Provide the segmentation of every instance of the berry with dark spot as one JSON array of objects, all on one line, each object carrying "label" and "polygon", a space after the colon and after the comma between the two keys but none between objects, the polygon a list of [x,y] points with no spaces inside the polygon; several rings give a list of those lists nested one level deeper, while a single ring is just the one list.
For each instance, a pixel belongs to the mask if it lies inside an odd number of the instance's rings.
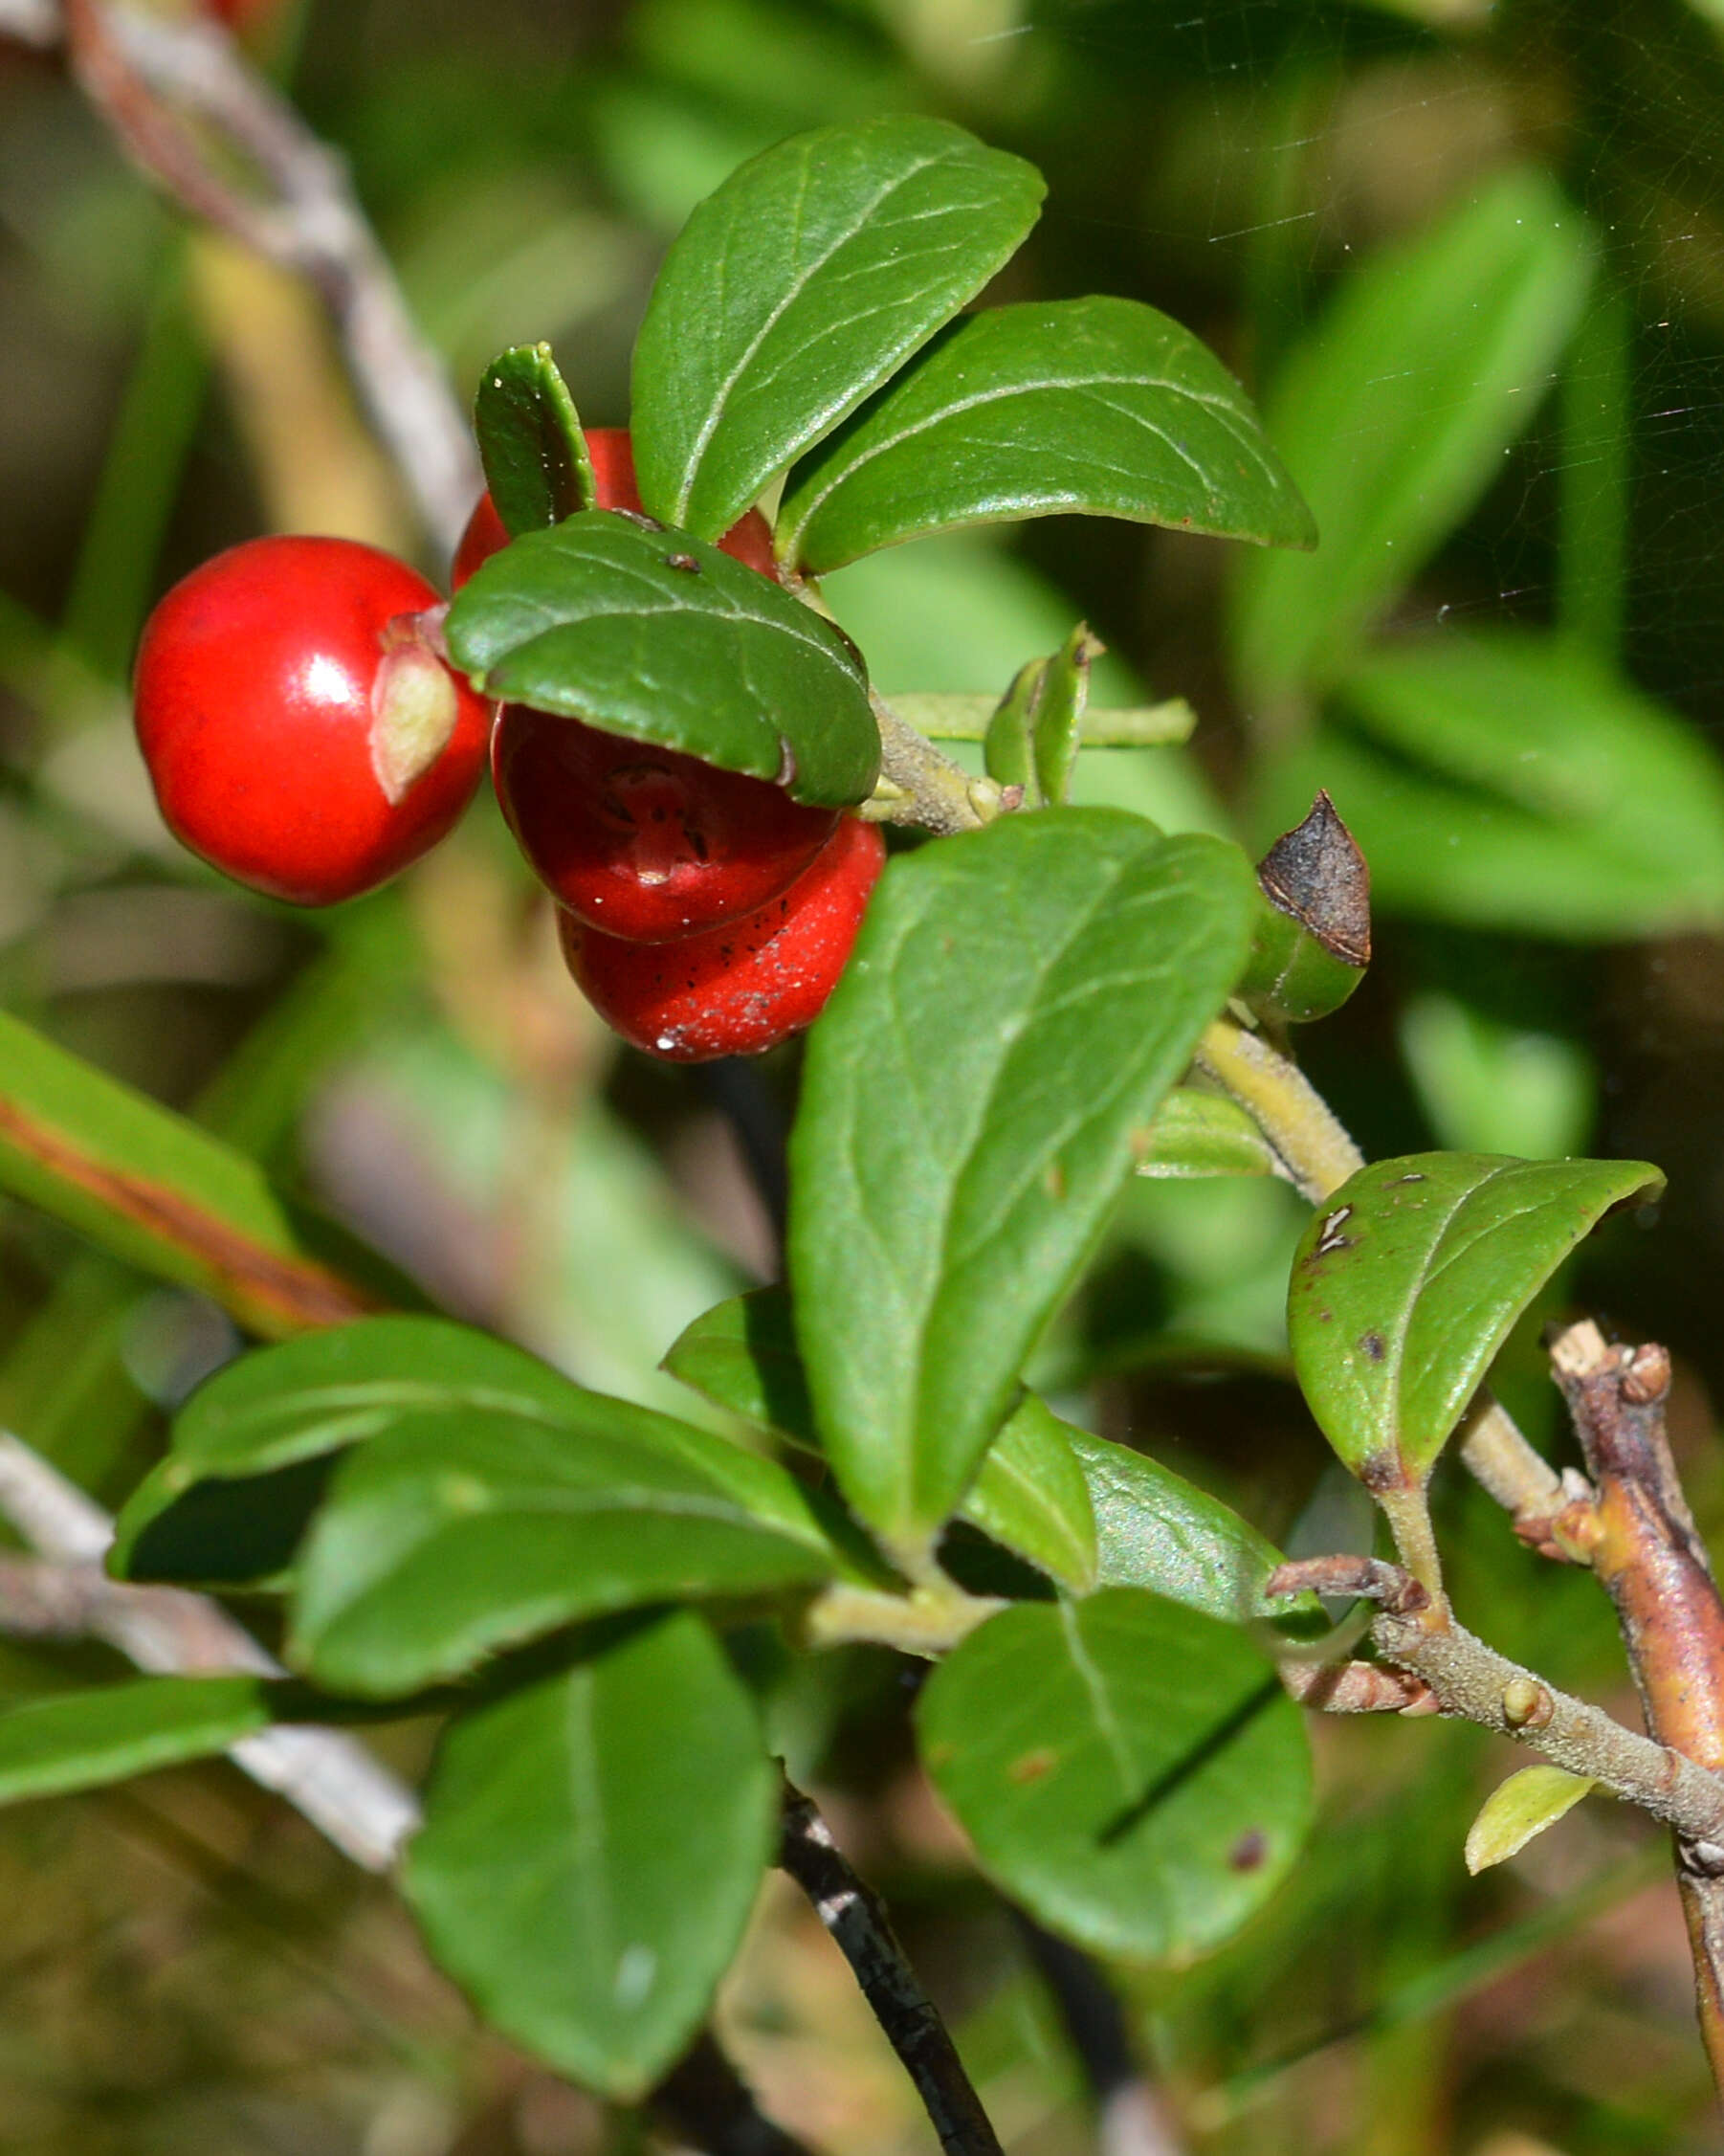
[{"label": "berry with dark spot", "polygon": [[650,1055],[685,1063],[763,1052],[811,1024],[826,1003],[848,960],[885,855],[878,827],[847,815],[813,861],[785,892],[748,918],[674,943],[647,945],[594,931],[565,912],[559,917],[564,954],[578,984],[603,1017],[625,1038]]}]

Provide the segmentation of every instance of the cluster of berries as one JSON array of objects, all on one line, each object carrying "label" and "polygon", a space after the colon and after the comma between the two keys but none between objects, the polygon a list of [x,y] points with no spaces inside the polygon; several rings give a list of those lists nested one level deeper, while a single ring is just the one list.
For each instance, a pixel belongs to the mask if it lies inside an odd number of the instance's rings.
[{"label": "cluster of berries", "polygon": [[[330,904],[376,887],[437,842],[457,820],[480,780],[488,744],[497,800],[528,860],[558,902],[562,946],[574,978],[615,1031],[648,1053],[684,1062],[763,1051],[813,1022],[844,967],[884,856],[879,831],[852,816],[796,804],[777,786],[521,705],[492,710],[445,662],[438,650],[439,595],[415,571],[377,549],[342,540],[282,537],[249,541],[201,566],[166,595],[145,627],[134,684],[138,734],[166,822],[192,851],[249,887],[298,904]],[[595,430],[588,437],[601,507],[640,510],[627,432]],[[487,496],[473,517],[453,566],[456,589],[508,537]],[[768,526],[753,510],[719,544],[762,575],[775,575]]]}]

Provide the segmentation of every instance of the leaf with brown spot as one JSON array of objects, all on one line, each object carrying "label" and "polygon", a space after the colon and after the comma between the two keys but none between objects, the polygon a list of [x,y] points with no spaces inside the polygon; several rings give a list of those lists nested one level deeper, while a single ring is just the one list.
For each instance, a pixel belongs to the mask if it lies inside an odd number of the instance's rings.
[{"label": "leaf with brown spot", "polygon": [[1372,1488],[1422,1484],[1517,1319],[1570,1253],[1613,1207],[1663,1189],[1663,1173],[1647,1163],[1580,1161],[1528,1162],[1496,1155],[1432,1153],[1377,1163],[1355,1175],[1311,1221],[1294,1257],[1287,1319],[1295,1369],[1315,1416],[1342,1461]]}]

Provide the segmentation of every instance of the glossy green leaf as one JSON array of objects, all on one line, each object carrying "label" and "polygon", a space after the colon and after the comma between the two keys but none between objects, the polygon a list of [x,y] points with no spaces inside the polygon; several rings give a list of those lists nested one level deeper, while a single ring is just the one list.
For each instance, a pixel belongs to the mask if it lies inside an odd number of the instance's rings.
[{"label": "glossy green leaf", "polygon": [[1094,1952],[1181,1967],[1229,1938],[1272,1893],[1295,1858],[1313,1814],[1311,1764],[1305,1732],[1268,1658],[1241,1630],[1134,1589],[1113,1589],[1074,1603],[1017,1605],[972,1633],[937,1669],[919,1698],[917,1718],[921,1752],[938,1790],[971,1838],[984,1870],[1050,1930]]},{"label": "glossy green leaf", "polygon": [[837,424],[979,291],[1014,252],[1036,219],[1045,186],[1035,168],[941,120],[904,114],[799,134],[746,163],[696,210],[663,262],[637,340],[633,371],[633,442],[642,500],[656,518],[712,540],[750,506],[769,479]]},{"label": "glossy green leaf", "polygon": [[682,533],[652,530],[616,512],[595,512],[525,536],[483,566],[455,599],[446,624],[451,652],[485,694],[582,720],[607,731],[691,753],[725,768],[782,783],[798,801],[839,807],[866,797],[878,771],[879,743],[861,662],[843,634],[770,579]]},{"label": "glossy green leaf", "polygon": [[1529,1162],[1492,1155],[1428,1153],[1375,1163],[1349,1180],[1314,1217],[1299,1244],[1289,1288],[1288,1325],[1296,1374],[1316,1420],[1342,1461],[1375,1491],[1422,1483],[1519,1315],[1572,1250],[1615,1205],[1663,1189],[1662,1171],[1645,1163],[1584,1161]]},{"label": "glossy green leaf", "polygon": [[1102,810],[1054,810],[1003,820],[891,862],[878,885],[849,968],[810,1040],[792,1149],[790,1267],[800,1338],[825,1446],[851,1504],[891,1548],[917,1553],[959,1503],[1008,1407],[1026,1355],[1074,1280],[1131,1169],[1142,1134],[1242,967],[1255,891],[1238,850],[1200,834],[1169,839],[1139,818]]},{"label": "glossy green leaf", "polygon": [[1269,433],[1311,503],[1322,540],[1315,555],[1252,557],[1240,565],[1235,619],[1237,670],[1252,694],[1271,697],[1331,678],[1353,653],[1364,630],[1406,586],[1502,469],[1502,453],[1526,428],[1581,313],[1594,269],[1595,246],[1584,219],[1542,171],[1527,167],[1495,176],[1432,229],[1378,256],[1349,280],[1291,360],[1268,403]]},{"label": "glossy green leaf", "polygon": [[511,537],[556,524],[572,514],[597,506],[593,470],[574,404],[546,343],[513,347],[498,356],[484,371],[475,401],[475,428],[492,502]]},{"label": "glossy green leaf", "polygon": [[0,1713],[0,1804],[99,1787],[144,1772],[214,1755],[272,1724],[268,1685],[254,1677],[153,1677],[35,1700]]},{"label": "glossy green leaf", "polygon": [[1096,1530],[1096,1578],[1099,1586],[1140,1588],[1203,1613],[1233,1624],[1320,1614],[1320,1606],[1312,1597],[1269,1599],[1262,1590],[1269,1575],[1284,1560],[1280,1551],[1228,1505],[1141,1453],[1067,1424],[1065,1433],[1087,1484]]},{"label": "glossy green leaf", "polygon": [[449,1319],[392,1314],[308,1335],[248,1354],[224,1367],[191,1393],[173,1419],[168,1464],[183,1471],[170,1486],[185,1489],[200,1477],[258,1475],[376,1437],[417,1416],[471,1410],[551,1422],[580,1413],[588,1394],[528,1351]]},{"label": "glossy green leaf", "polygon": [[[992,1443],[960,1509],[960,1516],[1073,1591],[1086,1591],[1096,1583],[1095,1526],[1085,1478],[1071,1447],[1074,1434],[1032,1395],[1026,1395]],[[770,1287],[718,1304],[689,1326],[666,1356],[663,1367],[702,1395],[798,1446],[820,1449],[787,1294]]]},{"label": "glossy green leaf", "polygon": [[469,1670],[495,1652],[585,1617],[666,1599],[759,1593],[817,1582],[835,1570],[835,1558],[800,1486],[781,1467],[684,1424],[599,1395],[576,1392],[570,1411],[554,1422],[486,1411],[424,1415],[371,1439],[342,1461],[301,1555],[289,1656],[332,1689],[390,1698]]},{"label": "glossy green leaf", "polygon": [[1156,1179],[1188,1179],[1217,1176],[1278,1174],[1284,1172],[1275,1153],[1249,1114],[1227,1097],[1179,1086],[1167,1095],[1150,1126],[1136,1162],[1137,1174]]},{"label": "glossy green leaf", "polygon": [[1472,1823],[1466,1839],[1465,1858],[1469,1872],[1474,1875],[1512,1857],[1538,1834],[1569,1812],[1595,1786],[1594,1781],[1544,1763],[1513,1773],[1492,1792]]},{"label": "glossy green leaf", "polygon": [[[1699,734],[1582,646],[1531,631],[1469,635],[1450,633],[1381,648],[1350,666],[1338,691],[1350,721],[1403,767],[1421,767],[1473,798],[1475,813],[1527,852],[1522,882],[1535,912],[1511,911],[1503,924],[1529,929],[1564,911],[1571,926],[1550,920],[1558,933],[1620,935],[1724,922],[1724,774],[1714,751]],[[1367,828],[1360,834],[1385,889],[1394,893],[1402,862],[1377,860]],[[1567,879],[1552,889],[1548,865],[1567,856]]]},{"label": "glossy green leaf", "polygon": [[1206,346],[1172,319],[1134,300],[1095,297],[987,309],[955,323],[790,475],[774,541],[781,557],[817,575],[903,541],[958,526],[1072,512],[1105,515],[1267,545],[1311,547],[1316,539],[1310,512],[1264,433],[1248,397]]},{"label": "glossy green leaf", "polygon": [[686,2049],[740,1939],[772,1847],[779,1794],[749,1696],[699,1619],[682,1611],[626,1634],[576,1667],[531,1682],[458,1716],[445,1734],[427,1792],[425,1826],[407,1850],[404,1887],[436,1959],[467,1991],[487,2021],[556,2070],[618,2101],[636,2100]]},{"label": "glossy green leaf", "polygon": [[339,1228],[283,1196],[255,1163],[189,1122],[46,1039],[15,1018],[0,1012],[0,1189],[38,1207],[142,1271],[207,1293],[247,1329],[272,1338],[343,1322],[389,1300],[418,1301],[418,1293]]}]

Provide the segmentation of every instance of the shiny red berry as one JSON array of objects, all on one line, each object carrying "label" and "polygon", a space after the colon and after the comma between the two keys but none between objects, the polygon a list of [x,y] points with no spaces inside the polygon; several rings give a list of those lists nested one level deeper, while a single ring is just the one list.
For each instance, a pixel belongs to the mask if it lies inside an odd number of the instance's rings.
[{"label": "shiny red berry", "polygon": [[440,839],[460,816],[482,775],[490,709],[432,651],[422,617],[440,604],[433,587],[401,561],[363,544],[332,538],[269,537],[242,544],[200,566],[166,595],[145,625],[134,681],[137,732],[166,822],[185,844],[230,877],[268,895],[301,904],[332,904],[381,884]]},{"label": "shiny red berry", "polygon": [[605,732],[527,707],[505,705],[492,739],[492,771],[499,805],[530,864],[557,900],[584,923],[623,939],[652,943],[688,936],[754,912],[790,885],[832,834],[838,812],[796,804],[775,784],[714,767],[691,756]]},{"label": "shiny red berry", "polygon": [[[594,473],[597,507],[643,513],[636,482],[630,432],[623,429],[587,429],[586,439]],[[508,534],[488,492],[477,503],[457,548],[452,570],[452,589],[458,591],[482,564],[508,543]],[[765,576],[776,578],[770,527],[758,510],[750,509],[718,542],[722,550]]]},{"label": "shiny red berry", "polygon": [[652,945],[630,942],[585,927],[566,912],[559,916],[564,953],[574,978],[601,1015],[626,1039],[651,1055],[685,1063],[763,1052],[814,1022],[847,963],[885,854],[879,828],[847,815],[812,863],[787,890],[748,919],[674,943]]}]

